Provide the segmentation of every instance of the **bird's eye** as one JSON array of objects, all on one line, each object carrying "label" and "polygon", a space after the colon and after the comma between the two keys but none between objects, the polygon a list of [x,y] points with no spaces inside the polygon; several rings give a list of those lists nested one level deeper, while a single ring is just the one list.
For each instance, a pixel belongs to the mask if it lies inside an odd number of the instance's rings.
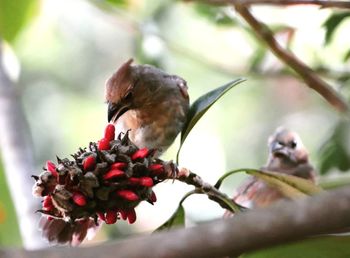
[{"label": "bird's eye", "polygon": [[130,91],[124,96],[124,100],[129,101],[131,100],[133,96],[131,91]]},{"label": "bird's eye", "polygon": [[298,143],[294,140],[291,142],[291,146],[293,149],[296,148],[297,144]]}]

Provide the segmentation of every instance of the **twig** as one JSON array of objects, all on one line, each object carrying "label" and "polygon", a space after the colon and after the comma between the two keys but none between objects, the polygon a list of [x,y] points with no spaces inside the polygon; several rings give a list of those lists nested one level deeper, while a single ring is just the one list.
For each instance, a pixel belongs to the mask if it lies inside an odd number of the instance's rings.
[{"label": "twig", "polygon": [[[212,185],[204,181],[201,177],[196,174],[185,168],[181,168],[176,175],[175,179],[195,187],[196,193],[200,193],[208,195],[209,199],[210,199],[218,203],[222,207],[231,211],[235,213],[245,210],[245,208],[236,203],[229,197],[224,193],[220,191]],[[174,178],[173,175],[174,174],[172,171],[168,171],[169,178]]]},{"label": "twig", "polygon": [[350,186],[337,190],[323,193],[312,197],[300,199],[296,201],[281,201],[268,208],[254,210],[237,214],[232,219],[214,221],[191,228],[174,230],[169,232],[162,232],[150,235],[132,238],[117,242],[82,248],[52,248],[44,250],[28,252],[21,250],[3,250],[0,254],[1,258],[10,258],[14,257],[29,258],[43,257],[52,258],[69,258],[78,257],[93,258],[122,257],[137,258],[142,257],[163,258],[213,257],[234,256],[250,251],[312,236],[344,228],[350,226]]},{"label": "twig", "polygon": [[263,23],[257,20],[251,13],[246,6],[242,5],[239,1],[231,1],[234,3],[236,11],[241,15],[252,28],[261,39],[267,44],[272,52],[287,65],[293,69],[300,77],[302,77],[306,84],[317,92],[322,96],[332,105],[339,111],[345,113],[349,113],[349,109],[348,105],[344,99],[326,82],[319,77],[312,69],[305,64],[294,55],[281,47],[275,39],[270,29]]},{"label": "twig", "polygon": [[[210,4],[217,5],[235,4],[238,2],[246,6],[255,5],[275,5],[279,6],[298,5],[314,5],[319,6],[322,8],[337,8],[350,9],[350,2],[348,1],[342,1],[320,0],[203,0],[202,2]],[[185,0],[185,2],[190,2],[195,0]]]}]

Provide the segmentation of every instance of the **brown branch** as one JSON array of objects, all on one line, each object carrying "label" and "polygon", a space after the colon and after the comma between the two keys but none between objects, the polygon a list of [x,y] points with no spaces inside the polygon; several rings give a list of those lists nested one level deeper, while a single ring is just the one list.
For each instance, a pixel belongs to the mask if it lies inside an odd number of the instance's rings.
[{"label": "brown branch", "polygon": [[0,251],[0,257],[5,258],[15,257],[28,258],[44,257],[51,258],[64,258],[83,257],[88,258],[127,257],[131,258],[148,257],[166,258],[209,257],[221,257],[229,255],[238,255],[245,252],[304,238],[310,236],[341,229],[350,226],[350,186],[337,190],[323,193],[319,195],[294,201],[282,201],[277,203],[269,208],[259,209],[238,214],[231,219],[214,221],[187,229],[181,229],[144,236],[132,238],[117,242],[82,248],[52,248],[38,251],[6,250]]},{"label": "brown branch", "polygon": [[[202,2],[214,5],[220,5],[235,4],[238,2],[246,6],[255,5],[274,5],[278,6],[299,5],[314,5],[319,6],[322,8],[335,8],[350,9],[350,2],[348,1],[342,1],[320,0],[203,0]],[[184,0],[187,2],[196,1],[194,0]]]},{"label": "brown branch", "polygon": [[38,230],[37,226],[34,222],[39,220],[40,216],[32,212],[38,208],[38,203],[31,195],[31,187],[33,183],[31,179],[31,174],[34,170],[34,164],[33,151],[30,139],[29,129],[21,106],[19,97],[16,93],[15,86],[7,75],[2,64],[2,43],[0,37],[0,133],[0,144],[1,158],[3,162],[7,183],[9,187],[16,211],[23,243],[25,247],[30,249],[42,247],[47,245],[41,237]]},{"label": "brown branch", "polygon": [[323,97],[333,106],[339,111],[345,113],[349,114],[349,109],[348,105],[344,99],[326,82],[319,77],[312,69],[305,64],[294,55],[281,47],[275,39],[270,29],[264,24],[256,19],[251,13],[246,6],[242,5],[239,1],[231,1],[234,3],[236,11],[241,15],[252,28],[255,32],[268,46],[273,53],[288,66],[294,70],[305,82],[309,87],[313,89],[317,92]]},{"label": "brown branch", "polygon": [[[245,208],[236,203],[228,196],[224,193],[220,191],[212,185],[204,181],[201,177],[196,174],[185,168],[181,168],[175,179],[190,185],[194,186],[196,189],[196,193],[200,193],[205,194],[212,200],[216,202],[223,208],[235,213],[245,210]],[[171,178],[171,175],[168,177]]]}]

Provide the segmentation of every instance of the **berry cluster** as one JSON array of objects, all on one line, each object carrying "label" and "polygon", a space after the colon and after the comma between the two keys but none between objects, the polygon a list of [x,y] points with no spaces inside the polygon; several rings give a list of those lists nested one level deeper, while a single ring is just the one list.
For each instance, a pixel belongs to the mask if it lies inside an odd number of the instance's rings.
[{"label": "berry cluster", "polygon": [[50,161],[47,162],[43,172],[38,176],[32,176],[36,181],[32,191],[35,196],[43,197],[41,213],[49,220],[63,220],[72,224],[94,219],[96,226],[100,220],[108,224],[113,224],[119,219],[128,220],[129,223],[134,223],[136,219],[135,207],[142,201],[147,201],[152,204],[158,199],[152,189],[153,186],[167,178],[168,171],[173,170],[173,164],[155,158],[155,151],[145,148],[139,149],[129,140],[128,133],[119,135],[115,140],[115,127],[109,123],[105,130],[104,138],[96,143],[90,143],[88,150],[80,148],[78,152],[72,155],[74,160],[57,158],[57,165]]}]

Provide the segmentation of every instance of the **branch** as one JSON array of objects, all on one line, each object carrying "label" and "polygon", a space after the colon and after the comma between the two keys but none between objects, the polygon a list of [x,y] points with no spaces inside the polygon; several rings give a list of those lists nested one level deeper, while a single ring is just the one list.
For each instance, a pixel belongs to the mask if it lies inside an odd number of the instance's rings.
[{"label": "branch", "polygon": [[[216,188],[210,184],[203,181],[201,177],[185,168],[181,168],[175,179],[176,179],[190,185],[195,186],[196,189],[196,193],[199,193],[208,195],[209,199],[210,199],[216,202],[223,208],[235,213],[245,210],[247,209],[243,207],[236,203],[229,197],[224,193],[221,192]],[[171,178],[171,176],[168,177]]]},{"label": "branch", "polygon": [[[246,6],[255,5],[275,5],[279,6],[298,5],[314,5],[319,6],[322,8],[337,8],[350,9],[350,2],[348,1],[342,1],[320,0],[204,0],[203,2],[214,5],[220,5],[235,4],[238,2]],[[186,2],[190,2],[195,0],[185,0]]]},{"label": "branch", "polygon": [[27,258],[45,257],[50,258],[64,258],[83,257],[88,258],[127,257],[131,258],[146,257],[168,258],[205,257],[221,257],[229,255],[235,256],[246,252],[311,236],[344,228],[350,226],[350,186],[330,192],[325,192],[319,195],[294,201],[282,201],[277,203],[269,208],[254,210],[238,214],[231,219],[214,221],[191,228],[174,230],[169,232],[163,232],[145,236],[132,238],[117,242],[90,247],[80,248],[53,248],[36,251],[10,250],[3,250],[0,254],[2,258],[18,257]]},{"label": "branch", "polygon": [[15,91],[15,87],[7,75],[2,65],[2,43],[0,38],[0,133],[0,142],[1,156],[4,166],[4,170],[15,208],[22,238],[24,246],[30,249],[42,247],[47,245],[41,237],[38,230],[36,223],[32,223],[39,220],[40,216],[32,212],[38,208],[38,204],[31,194],[31,187],[33,183],[31,179],[31,174],[34,170],[33,150],[31,145],[29,132],[24,113],[21,107],[19,98]]},{"label": "branch", "polygon": [[339,111],[345,113],[349,114],[349,109],[348,105],[344,99],[326,82],[319,77],[312,69],[305,64],[294,55],[281,47],[275,39],[270,29],[263,23],[258,21],[251,13],[247,8],[238,1],[231,1],[235,6],[236,11],[241,15],[252,28],[255,32],[268,46],[273,53],[288,66],[292,68],[305,82],[309,87],[313,89],[317,92],[324,98],[334,107]]}]

